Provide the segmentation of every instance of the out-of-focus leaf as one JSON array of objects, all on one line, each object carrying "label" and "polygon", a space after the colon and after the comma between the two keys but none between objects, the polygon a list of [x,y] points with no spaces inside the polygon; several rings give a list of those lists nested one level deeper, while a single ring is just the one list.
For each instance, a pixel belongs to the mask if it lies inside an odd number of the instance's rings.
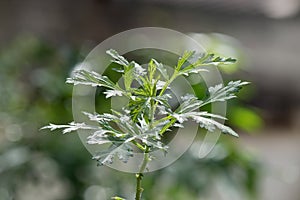
[{"label": "out-of-focus leaf", "polygon": [[110,199],[115,200],[126,200],[126,199],[119,197],[113,197]]},{"label": "out-of-focus leaf", "polygon": [[263,120],[262,119],[255,111],[255,110],[243,107],[237,106],[232,106],[232,107],[229,111],[228,116],[230,123],[234,125],[236,127],[242,130],[244,130],[248,132],[252,132],[262,128],[263,124]]},{"label": "out-of-focus leaf", "polygon": [[115,59],[112,61],[123,66],[127,67],[129,64],[129,62],[122,56],[120,56],[116,50],[110,49],[111,50],[107,50],[106,53],[108,54],[113,58]]},{"label": "out-of-focus leaf", "polygon": [[236,59],[230,58],[226,58],[218,56],[216,56],[213,54],[209,54],[209,56],[207,58],[203,63],[206,65],[215,65],[226,64],[224,65],[228,64],[232,64],[236,62]]}]

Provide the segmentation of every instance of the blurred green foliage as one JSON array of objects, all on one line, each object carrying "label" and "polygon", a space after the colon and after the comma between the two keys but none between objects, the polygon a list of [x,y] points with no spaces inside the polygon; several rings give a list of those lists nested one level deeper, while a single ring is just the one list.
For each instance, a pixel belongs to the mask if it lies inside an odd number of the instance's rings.
[{"label": "blurred green foliage", "polygon": [[[71,182],[70,188],[74,190],[81,190],[83,185],[75,177],[75,170],[83,164],[87,162],[89,155],[84,151],[75,135],[71,135],[64,139],[45,134],[38,131],[41,126],[48,120],[53,121],[67,121],[72,119],[71,110],[71,100],[72,88],[65,86],[64,82],[71,68],[78,62],[79,56],[78,51],[70,47],[65,47],[57,48],[46,43],[32,36],[21,36],[1,50],[0,57],[0,76],[1,86],[0,91],[1,95],[0,102],[1,109],[0,114],[0,132],[1,130],[0,143],[1,160],[0,169],[0,185],[11,195],[18,199],[27,199],[24,197],[21,198],[19,192],[26,188],[25,185],[42,185],[48,181],[50,185],[54,181],[53,177],[43,178],[44,174],[58,173],[56,178],[64,180],[66,186]],[[79,193],[73,193],[70,198],[78,199],[80,197]],[[38,171],[36,168],[40,165],[44,166],[46,171]],[[43,162],[49,162],[56,166],[54,170],[50,165],[43,165]]]},{"label": "blurred green foliage", "polygon": [[[39,132],[39,128],[45,125],[50,121],[54,123],[65,123],[72,120],[71,104],[72,87],[64,84],[73,67],[84,59],[77,47],[69,45],[58,46],[52,45],[43,40],[28,35],[18,37],[12,42],[2,47],[0,51],[0,151],[0,199],[18,199],[22,200],[33,199],[62,199],[67,200],[84,199],[88,200],[101,199],[107,199],[116,194],[120,194],[129,199],[133,199],[135,180],[131,175],[115,171],[106,167],[96,167],[96,162],[91,160],[91,155],[86,151],[76,134],[70,134],[66,136],[59,134],[52,135],[46,131]],[[209,194],[222,193],[221,188],[226,186],[239,195],[244,199],[256,199],[259,176],[259,166],[256,160],[241,148],[234,144],[232,140],[223,139],[207,159],[198,159],[194,154],[193,148],[175,163],[169,167],[149,174],[144,180],[145,198],[163,200],[170,196],[174,199],[209,199]],[[261,123],[257,117],[251,113],[251,109],[246,108],[242,105],[232,104],[230,107],[232,118],[233,123],[240,124],[240,120],[244,120],[242,129],[249,130]]]}]

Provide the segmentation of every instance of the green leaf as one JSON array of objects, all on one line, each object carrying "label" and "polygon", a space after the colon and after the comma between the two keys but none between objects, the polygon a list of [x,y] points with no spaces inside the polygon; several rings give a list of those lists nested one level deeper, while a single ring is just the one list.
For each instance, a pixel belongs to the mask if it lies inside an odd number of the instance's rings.
[{"label": "green leaf", "polygon": [[196,56],[194,52],[186,52],[178,62],[177,67],[178,68],[176,68],[180,75],[184,75],[187,76],[192,73],[207,72],[207,70],[202,68],[204,67],[203,66],[213,65],[217,65],[224,64],[222,65],[231,64],[237,61],[236,60],[232,58],[227,58],[217,57],[213,54],[200,54],[197,59]]},{"label": "green leaf", "polygon": [[[175,117],[171,117],[170,116],[171,120],[168,120],[166,124],[164,125],[160,131],[160,135],[162,135],[167,131],[168,131],[170,127],[171,127],[176,123],[177,119]],[[177,125],[176,127],[178,127]]]},{"label": "green leaf", "polygon": [[224,64],[224,65],[228,64],[232,64],[236,62],[237,60],[233,58],[227,58],[216,56],[213,54],[209,54],[209,55],[205,61],[203,61],[203,64],[208,65],[217,65]]},{"label": "green leaf", "polygon": [[131,63],[129,65],[124,68],[124,73],[123,75],[125,88],[128,92],[129,91],[131,87],[131,85],[134,79],[134,65],[135,64]]},{"label": "green leaf", "polygon": [[161,96],[153,97],[153,99],[157,104],[157,106],[162,113],[167,114],[164,112],[170,113],[172,112],[171,107],[169,103],[169,99],[173,98],[172,97],[171,95],[166,93],[167,94],[165,94]]},{"label": "green leaf", "polygon": [[246,131],[250,133],[252,132],[256,132],[263,127],[263,121],[260,115],[252,108],[247,108],[235,105],[235,106],[230,109],[229,110],[228,117],[230,121],[231,124],[240,129]]},{"label": "green leaf", "polygon": [[145,69],[137,63],[133,61],[129,63],[124,57],[118,54],[118,52],[112,49],[109,50],[105,52],[115,59],[111,61],[118,64],[119,64],[123,66],[123,70],[117,69],[115,71],[123,73],[124,82],[125,88],[128,92],[129,91],[131,87],[131,85],[134,79],[138,79],[140,75],[141,76],[142,76],[146,74]]},{"label": "green leaf", "polygon": [[181,69],[184,65],[184,64],[188,63],[188,60],[196,53],[193,51],[185,51],[181,57],[179,58],[176,68],[177,71],[180,71]]},{"label": "green leaf", "polygon": [[134,101],[132,98],[129,102],[128,107],[129,111],[130,109],[130,114],[134,122],[137,122],[138,118],[144,118],[148,119],[149,117],[151,102],[150,103],[151,98],[149,97],[145,97],[139,96],[141,97],[136,97]]},{"label": "green leaf", "polygon": [[156,71],[156,65],[154,60],[152,59],[151,59],[148,65],[149,80],[150,82],[153,78],[154,80],[154,76]]}]

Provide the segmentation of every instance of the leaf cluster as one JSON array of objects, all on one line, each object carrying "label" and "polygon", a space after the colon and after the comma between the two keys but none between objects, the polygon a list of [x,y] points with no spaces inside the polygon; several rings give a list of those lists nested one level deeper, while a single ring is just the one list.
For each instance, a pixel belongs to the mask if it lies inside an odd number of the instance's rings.
[{"label": "leaf cluster", "polygon": [[89,120],[97,123],[97,127],[81,123],[72,122],[67,125],[57,125],[53,124],[43,127],[51,130],[62,129],[64,133],[82,129],[91,131],[90,136],[86,139],[88,144],[96,145],[109,144],[109,147],[104,151],[98,153],[93,157],[98,161],[100,165],[112,163],[116,157],[126,163],[136,150],[147,153],[157,149],[167,152],[168,146],[163,143],[162,139],[166,132],[174,128],[184,128],[183,124],[185,121],[192,120],[199,124],[200,127],[212,132],[216,129],[218,129],[225,133],[238,137],[238,134],[229,127],[222,124],[217,120],[226,120],[225,117],[204,111],[201,111],[201,107],[211,103],[225,101],[236,97],[235,94],[240,88],[249,83],[240,81],[231,81],[225,86],[221,85],[217,85],[208,89],[209,97],[201,100],[192,94],[187,94],[181,97],[179,108],[173,109],[169,103],[171,96],[168,92],[173,81],[180,76],[188,76],[193,73],[199,73],[207,70],[202,67],[204,66],[235,63],[235,59],[217,57],[212,54],[205,54],[197,55],[192,51],[186,51],[178,60],[173,72],[169,74],[164,65],[156,60],[152,58],[146,67],[144,67],[133,61],[130,62],[120,55],[113,49],[106,51],[112,58],[112,62],[118,64],[119,68],[114,70],[122,74],[124,84],[124,88],[110,80],[107,76],[100,75],[97,72],[84,70],[76,71],[74,76],[67,79],[67,83],[88,85],[94,87],[102,87],[106,89],[105,94],[107,99],[116,96],[122,96],[128,99],[128,104],[120,111],[111,110],[111,113],[90,113],[82,112],[87,116]]}]

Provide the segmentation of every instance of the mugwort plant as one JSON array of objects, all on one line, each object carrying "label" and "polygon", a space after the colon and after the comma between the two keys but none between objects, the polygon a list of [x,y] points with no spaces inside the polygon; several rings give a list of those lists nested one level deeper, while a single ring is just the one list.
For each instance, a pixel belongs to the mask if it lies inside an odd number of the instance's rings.
[{"label": "mugwort plant", "polygon": [[[114,70],[122,74],[124,87],[114,82],[107,77],[93,71],[81,70],[75,71],[74,77],[68,78],[66,82],[76,85],[80,84],[95,87],[100,87],[105,88],[104,94],[109,98],[116,96],[122,96],[126,98],[128,103],[119,111],[111,109],[111,113],[94,113],[82,112],[87,116],[89,120],[97,124],[96,126],[80,122],[72,122],[66,125],[49,124],[41,129],[49,129],[52,131],[56,129],[63,129],[62,133],[67,133],[81,129],[90,131],[90,135],[87,138],[87,143],[93,145],[100,145],[107,144],[108,148],[98,153],[93,157],[100,165],[111,164],[116,158],[126,163],[133,156],[133,152],[139,152],[143,153],[143,159],[136,174],[136,187],[135,200],[141,200],[143,191],[142,184],[143,173],[147,170],[148,163],[154,158],[150,154],[155,150],[160,150],[166,154],[168,151],[168,146],[163,142],[163,138],[167,135],[169,131],[175,128],[184,128],[183,123],[189,120],[196,122],[202,128],[206,129],[211,132],[218,129],[224,133],[237,137],[239,136],[234,130],[218,121],[227,119],[223,116],[200,109],[204,106],[216,102],[223,102],[236,97],[236,94],[242,86],[249,84],[240,80],[236,81],[231,81],[226,85],[219,84],[208,89],[206,98],[200,99],[193,94],[186,94],[182,96],[178,106],[174,108],[171,106],[169,101],[172,97],[169,92],[173,81],[180,76],[188,76],[193,73],[199,73],[208,70],[204,66],[233,64],[236,60],[235,59],[216,56],[213,54],[204,54],[198,55],[192,51],[186,51],[179,59],[172,73],[168,73],[167,68],[161,63],[154,59],[151,59],[146,68],[134,61],[130,62],[114,50],[111,49],[106,52],[113,58],[112,62],[118,64],[119,68]],[[123,199],[119,197],[113,197],[113,199]]]}]

